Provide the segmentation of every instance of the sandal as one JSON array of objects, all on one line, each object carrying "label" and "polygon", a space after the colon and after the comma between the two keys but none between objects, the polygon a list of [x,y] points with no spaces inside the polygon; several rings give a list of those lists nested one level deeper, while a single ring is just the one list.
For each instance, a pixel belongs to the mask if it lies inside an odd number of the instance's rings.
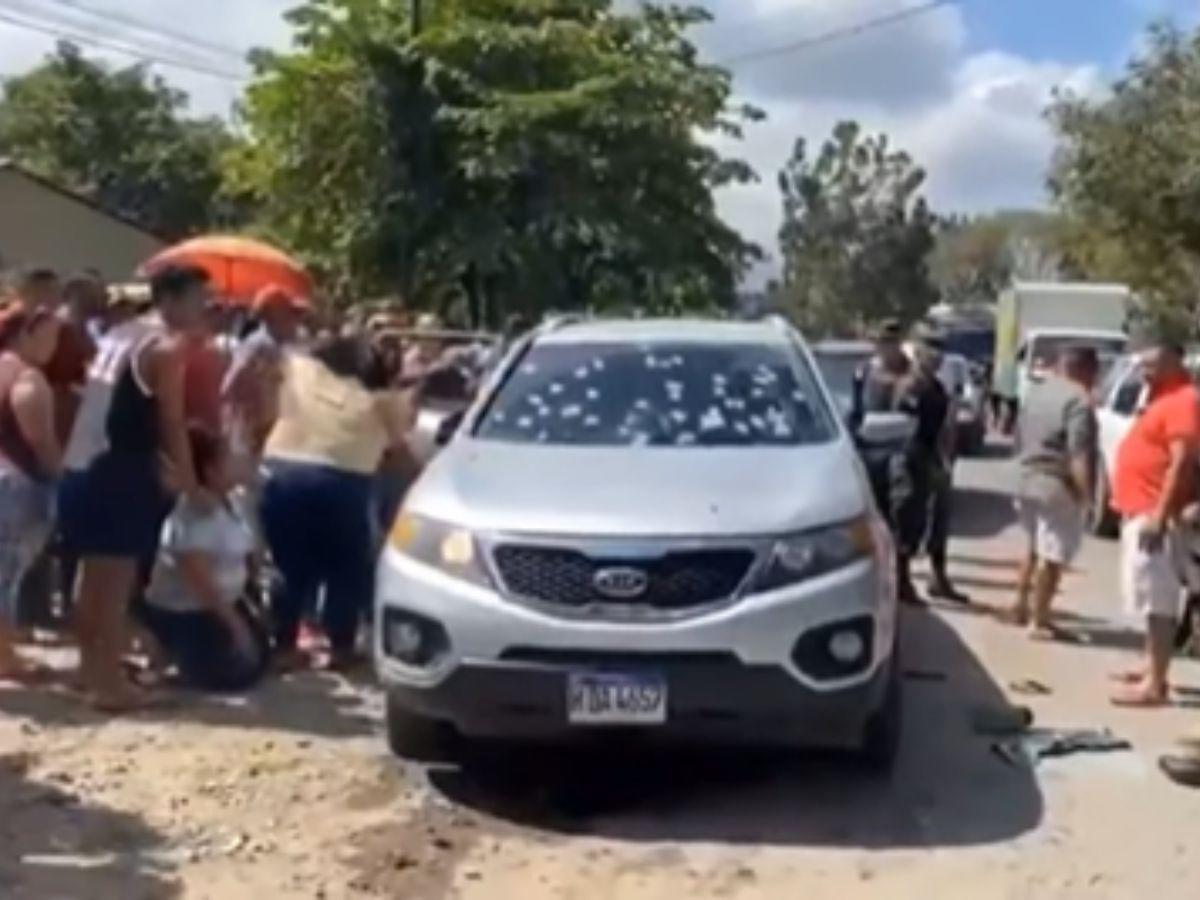
[{"label": "sandal", "polygon": [[1116,707],[1136,709],[1156,709],[1165,707],[1170,705],[1169,696],[1165,693],[1160,695],[1149,693],[1141,689],[1114,694],[1110,698],[1110,703]]},{"label": "sandal", "polygon": [[1056,626],[1047,624],[1048,625],[1035,625],[1031,627],[1028,633],[1029,639],[1036,642],[1047,643],[1069,643],[1073,642],[1073,637],[1067,632],[1061,629]]},{"label": "sandal", "polygon": [[272,670],[278,674],[284,675],[307,670],[313,668],[313,661],[311,655],[297,647],[292,649],[276,652],[271,663]]},{"label": "sandal", "polygon": [[7,682],[26,687],[33,687],[46,685],[56,680],[58,676],[55,670],[42,664],[18,661],[16,667],[8,670],[0,671],[0,682]]},{"label": "sandal", "polygon": [[1028,609],[1014,607],[1002,611],[999,615],[1000,620],[1005,624],[1011,625],[1017,627],[1024,627],[1028,625],[1030,617],[1030,613]]},{"label": "sandal", "polygon": [[88,701],[93,710],[110,715],[121,715],[166,708],[171,704],[164,695],[141,689],[130,684],[115,692],[102,694],[95,692],[89,694]]}]

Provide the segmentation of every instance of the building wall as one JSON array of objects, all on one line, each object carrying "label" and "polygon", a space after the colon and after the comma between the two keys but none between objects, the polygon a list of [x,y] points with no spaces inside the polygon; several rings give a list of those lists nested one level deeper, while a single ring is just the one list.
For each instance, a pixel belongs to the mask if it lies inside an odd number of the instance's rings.
[{"label": "building wall", "polygon": [[0,269],[12,269],[32,264],[52,266],[64,275],[83,269],[96,269],[109,281],[128,281],[139,264],[165,246],[158,239],[37,182],[12,169],[0,169]]}]

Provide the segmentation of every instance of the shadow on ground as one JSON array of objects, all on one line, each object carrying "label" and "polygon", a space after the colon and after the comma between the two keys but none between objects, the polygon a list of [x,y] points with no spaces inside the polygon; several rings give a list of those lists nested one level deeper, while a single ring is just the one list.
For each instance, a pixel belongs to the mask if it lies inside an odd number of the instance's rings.
[{"label": "shadow on ground", "polygon": [[1015,522],[1015,511],[1011,494],[977,487],[966,486],[955,488],[953,506],[952,536],[956,538],[984,539],[998,535]]},{"label": "shadow on ground", "polygon": [[904,619],[904,666],[921,672],[905,681],[906,729],[900,760],[891,778],[870,775],[845,757],[798,754],[785,758],[726,753],[691,756],[644,754],[610,748],[586,753],[576,749],[513,753],[476,765],[431,769],[430,782],[449,799],[510,822],[562,833],[587,834],[628,841],[906,848],[981,845],[1009,840],[1035,828],[1043,817],[1042,797],[1032,771],[1007,765],[991,751],[989,740],[972,734],[971,710],[1005,703],[1003,693],[952,628],[932,613],[914,613]]},{"label": "shadow on ground", "polygon": [[65,786],[60,787],[29,781],[25,775],[32,759],[20,754],[0,755],[0,896],[8,900],[44,900],[48,898],[137,898],[141,900],[166,900],[182,896],[180,886],[169,874],[167,866],[150,861],[156,851],[162,851],[165,839],[139,818],[123,812],[83,803]]},{"label": "shadow on ground", "polygon": [[[305,673],[282,679],[270,679],[245,696],[217,697],[181,692],[166,697],[163,707],[137,713],[133,717],[142,721],[181,721],[217,727],[292,731],[297,734],[336,738],[365,736],[378,733],[380,719],[376,691],[334,675],[315,673]],[[45,725],[92,727],[110,720],[111,716],[94,712],[77,696],[66,690],[0,687],[0,714],[23,718]]]}]

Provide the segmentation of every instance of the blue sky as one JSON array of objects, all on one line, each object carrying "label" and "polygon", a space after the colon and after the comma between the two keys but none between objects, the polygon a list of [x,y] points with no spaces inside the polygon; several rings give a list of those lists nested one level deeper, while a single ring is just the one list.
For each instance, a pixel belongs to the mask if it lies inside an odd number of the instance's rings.
[{"label": "blue sky", "polygon": [[[771,251],[781,216],[774,178],[799,135],[819,142],[839,119],[855,118],[872,131],[887,131],[894,144],[905,148],[928,170],[927,195],[937,211],[962,213],[1045,204],[1045,175],[1055,142],[1042,113],[1054,90],[1062,88],[1097,97],[1121,69],[1151,22],[1167,16],[1190,25],[1200,21],[1200,0],[960,0],[927,13],[830,44],[734,67],[737,95],[766,109],[769,119],[748,132],[745,141],[721,146],[751,163],[762,176],[761,184],[723,192],[718,199],[724,217]],[[923,0],[696,0],[717,14],[717,23],[697,33],[696,39],[710,59],[723,60],[851,26],[923,5]],[[287,45],[289,33],[281,15],[295,0],[82,0],[84,6],[114,11],[234,48]],[[160,67],[156,70],[191,94],[197,111],[227,115],[242,88],[238,82]],[[54,42],[0,22],[0,79],[34,66]],[[81,15],[56,0],[0,0],[0,10],[73,17]],[[130,38],[115,21],[103,19],[84,26],[84,34]],[[224,71],[240,70],[236,59],[217,62]],[[758,275],[767,278],[774,266],[768,263]]]},{"label": "blue sky", "polygon": [[966,19],[970,48],[977,50],[1000,47],[1027,57],[1079,63],[1095,63],[1116,70],[1127,57],[1138,36],[1147,25],[1161,17],[1189,23],[1195,21],[1198,3],[1187,0],[967,0],[962,7]]}]

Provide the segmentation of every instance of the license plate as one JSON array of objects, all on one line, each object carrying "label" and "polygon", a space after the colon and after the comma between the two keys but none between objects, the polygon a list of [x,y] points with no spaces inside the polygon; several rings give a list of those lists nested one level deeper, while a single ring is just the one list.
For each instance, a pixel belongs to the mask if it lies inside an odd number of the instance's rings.
[{"label": "license plate", "polygon": [[666,683],[661,677],[650,675],[634,675],[603,673],[570,673],[568,680],[568,720],[571,724],[588,725],[663,725],[667,718],[667,694]]}]

